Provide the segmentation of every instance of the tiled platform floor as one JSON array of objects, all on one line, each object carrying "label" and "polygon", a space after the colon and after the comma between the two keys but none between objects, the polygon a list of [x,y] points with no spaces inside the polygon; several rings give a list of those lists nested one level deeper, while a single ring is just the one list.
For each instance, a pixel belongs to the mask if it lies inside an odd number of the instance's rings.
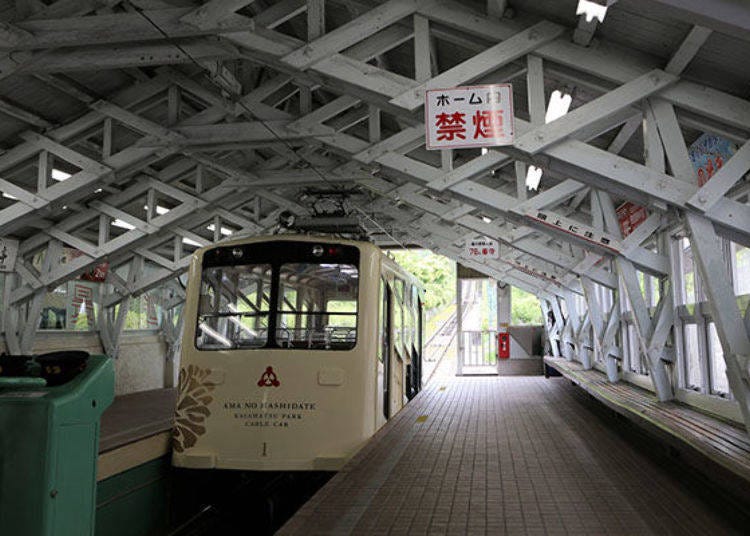
[{"label": "tiled platform floor", "polygon": [[441,376],[377,435],[364,449],[284,526],[279,534],[630,534],[732,534],[738,532],[653,461],[634,448],[588,408],[582,391],[563,378],[523,377],[491,377],[457,378]]}]

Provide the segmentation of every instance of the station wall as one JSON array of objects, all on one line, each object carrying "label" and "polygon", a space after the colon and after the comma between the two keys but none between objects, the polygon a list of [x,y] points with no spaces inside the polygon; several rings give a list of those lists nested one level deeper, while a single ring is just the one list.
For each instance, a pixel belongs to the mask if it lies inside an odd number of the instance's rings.
[{"label": "station wall", "polygon": [[[115,394],[120,395],[129,393],[165,387],[165,367],[166,345],[161,335],[155,331],[124,331],[121,337],[119,357],[115,361]],[[51,332],[39,331],[33,349],[34,354],[63,350],[84,350],[93,354],[102,354],[103,350],[96,332],[55,331]],[[0,351],[5,351],[4,345],[0,344]]]}]

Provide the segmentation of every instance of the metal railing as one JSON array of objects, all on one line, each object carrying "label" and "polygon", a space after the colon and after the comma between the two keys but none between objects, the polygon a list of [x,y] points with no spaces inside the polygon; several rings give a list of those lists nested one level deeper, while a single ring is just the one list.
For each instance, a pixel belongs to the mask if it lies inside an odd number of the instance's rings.
[{"label": "metal railing", "polygon": [[461,331],[461,358],[463,367],[497,367],[497,330],[483,330],[481,331]]}]

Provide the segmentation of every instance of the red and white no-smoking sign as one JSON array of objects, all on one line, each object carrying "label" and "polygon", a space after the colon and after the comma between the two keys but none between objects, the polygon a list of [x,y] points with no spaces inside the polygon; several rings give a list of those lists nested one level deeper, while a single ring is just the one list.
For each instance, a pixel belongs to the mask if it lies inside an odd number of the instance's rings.
[{"label": "red and white no-smoking sign", "polygon": [[425,116],[427,149],[441,149],[480,147],[510,145],[514,142],[514,131],[512,86],[508,84],[495,84],[493,85],[469,86],[446,89],[435,89],[426,91]]}]

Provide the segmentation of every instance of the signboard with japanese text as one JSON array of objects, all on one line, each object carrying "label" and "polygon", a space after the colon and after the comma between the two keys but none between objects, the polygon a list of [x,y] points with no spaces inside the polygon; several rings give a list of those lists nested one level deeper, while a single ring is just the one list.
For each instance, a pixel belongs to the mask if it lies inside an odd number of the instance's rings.
[{"label": "signboard with japanese text", "polygon": [[146,319],[147,329],[155,329],[159,327],[159,317],[157,308],[158,302],[158,298],[155,294],[151,293],[144,294],[146,306]]},{"label": "signboard with japanese text", "polygon": [[96,287],[90,283],[78,280],[73,280],[68,282],[67,287],[66,314],[66,329],[70,330],[81,329],[85,330],[93,328],[95,324],[94,311],[94,296],[96,291]]},{"label": "signboard with japanese text", "polygon": [[644,221],[648,218],[648,213],[645,207],[629,202],[625,202],[616,209],[619,225],[623,238],[628,236]]},{"label": "signboard with japanese text", "polygon": [[712,134],[704,133],[689,147],[689,155],[698,176],[698,185],[703,186],[734,154],[738,149],[737,145],[728,140]]},{"label": "signboard with japanese text", "polygon": [[15,262],[17,257],[19,241],[0,237],[0,272],[11,272],[14,270]]},{"label": "signboard with japanese text", "polygon": [[574,236],[596,245],[612,251],[618,254],[622,249],[622,245],[619,240],[604,232],[587,226],[577,221],[552,213],[540,210],[531,210],[526,212],[526,216],[531,219],[552,228]]},{"label": "signboard with japanese text", "polygon": [[466,246],[466,254],[468,258],[481,259],[499,259],[499,242],[485,237],[472,239],[467,241]]},{"label": "signboard with japanese text", "polygon": [[514,139],[514,124],[512,86],[508,84],[494,84],[492,85],[468,86],[449,89],[433,89],[426,92],[425,114],[426,146],[428,150],[458,148],[485,147],[513,144]]}]

